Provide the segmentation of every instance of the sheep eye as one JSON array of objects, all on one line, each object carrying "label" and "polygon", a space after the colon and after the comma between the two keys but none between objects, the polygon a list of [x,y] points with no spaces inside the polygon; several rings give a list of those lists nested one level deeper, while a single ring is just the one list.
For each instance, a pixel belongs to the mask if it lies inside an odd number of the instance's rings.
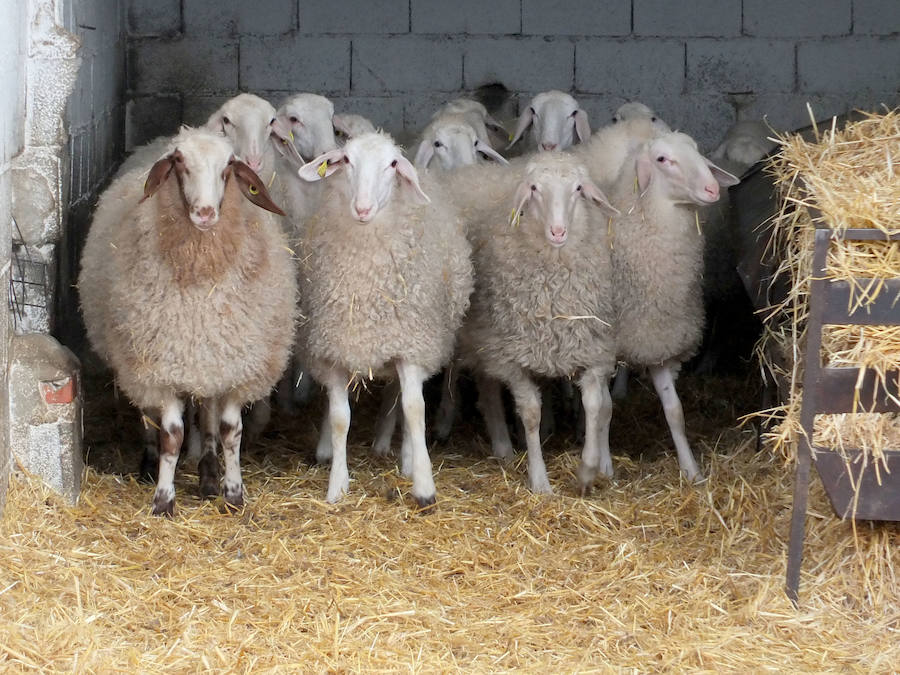
[{"label": "sheep eye", "polygon": [[389,165],[393,168],[396,168],[398,164],[398,160],[394,159],[391,163],[391,165]]},{"label": "sheep eye", "polygon": [[433,145],[435,148],[439,148],[442,147],[443,144],[439,141],[434,141]]},{"label": "sheep eye", "polygon": [[578,190],[580,193],[583,189],[582,185],[578,185],[576,189],[577,192]]},{"label": "sheep eye", "polygon": [[578,111],[576,110],[569,114],[571,115],[569,116],[574,118],[577,114]]},{"label": "sheep eye", "polygon": [[342,159],[343,162],[348,165],[350,164],[350,160],[349,160],[348,156],[344,155]]},{"label": "sheep eye", "polygon": [[659,163],[663,163],[666,161],[666,157],[661,155],[657,158],[657,160]]},{"label": "sheep eye", "polygon": [[531,188],[530,188],[532,192],[536,192],[537,190],[537,186],[535,185],[531,185]]},{"label": "sheep eye", "polygon": [[656,116],[652,116],[651,118],[651,122],[656,123],[654,122],[658,121]]},{"label": "sheep eye", "polygon": [[231,123],[230,119],[226,116],[223,116],[222,121],[225,126],[230,125]]},{"label": "sheep eye", "polygon": [[528,108],[533,116],[537,116],[537,114],[534,108],[532,107]]},{"label": "sheep eye", "polygon": [[248,186],[248,190],[251,195],[258,195],[259,193],[259,188],[252,184]]},{"label": "sheep eye", "polygon": [[299,119],[295,116],[291,116],[290,115],[289,120],[292,124],[295,124],[299,122]]},{"label": "sheep eye", "polygon": [[275,123],[276,119],[274,117],[270,120],[269,125],[273,125]]}]

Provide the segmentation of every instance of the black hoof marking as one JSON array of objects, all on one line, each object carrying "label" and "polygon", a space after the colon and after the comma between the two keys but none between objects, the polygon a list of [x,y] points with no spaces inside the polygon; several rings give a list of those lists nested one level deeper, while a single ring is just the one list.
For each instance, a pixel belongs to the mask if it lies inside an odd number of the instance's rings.
[{"label": "black hoof marking", "polygon": [[219,467],[217,458],[211,454],[207,454],[202,457],[198,465],[199,483],[199,489],[202,498],[212,498],[216,497],[220,494],[219,479]]},{"label": "black hoof marking", "polygon": [[170,499],[166,500],[154,498],[152,514],[156,516],[165,516],[170,518],[174,516],[174,500]]},{"label": "black hoof marking", "polygon": [[415,500],[419,508],[418,509],[419,512],[430,512],[434,510],[436,502],[436,495],[432,495],[424,498],[414,496],[414,500]]}]

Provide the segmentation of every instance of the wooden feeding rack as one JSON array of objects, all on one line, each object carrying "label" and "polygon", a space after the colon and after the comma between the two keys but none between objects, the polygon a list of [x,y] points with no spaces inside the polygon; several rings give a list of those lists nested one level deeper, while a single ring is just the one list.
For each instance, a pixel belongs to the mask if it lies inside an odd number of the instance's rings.
[{"label": "wooden feeding rack", "polygon": [[[851,303],[852,287],[850,281],[826,279],[826,260],[831,240],[858,241],[899,241],[900,233],[891,234],[872,228],[836,230],[825,225],[819,212],[810,208],[816,227],[803,386],[801,421],[804,432],[799,442],[786,576],[786,591],[793,604],[797,606],[811,463],[815,465],[832,506],[838,517],[865,520],[900,520],[900,450],[885,450],[885,462],[893,473],[866,471],[861,448],[838,453],[832,448],[813,445],[815,415],[857,412],[900,412],[900,371],[890,371],[881,380],[870,370],[861,375],[859,368],[823,368],[821,359],[822,331],[824,325],[900,325],[900,278],[884,279],[881,290],[872,302],[854,307]],[[883,388],[896,384],[893,392]],[[868,283],[872,279],[860,279],[860,283]]]}]

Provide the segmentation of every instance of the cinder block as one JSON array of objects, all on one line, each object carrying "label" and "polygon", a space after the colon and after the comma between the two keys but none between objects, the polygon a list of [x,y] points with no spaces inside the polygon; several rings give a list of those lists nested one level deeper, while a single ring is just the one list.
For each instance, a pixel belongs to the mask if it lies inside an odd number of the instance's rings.
[{"label": "cinder block", "polygon": [[375,95],[390,92],[457,91],[462,85],[462,48],[460,43],[445,37],[434,39],[418,36],[404,36],[389,38],[361,38],[353,40],[352,95]]},{"label": "cinder block", "polygon": [[28,147],[13,160],[10,173],[13,188],[12,213],[26,245],[33,246],[56,241],[60,235],[59,231],[61,215],[58,195],[61,178],[60,159],[57,155],[59,148]]},{"label": "cinder block", "polygon": [[631,0],[522,0],[522,33],[528,35],[575,35],[598,36],[623,36],[631,33]]},{"label": "cinder block", "polygon": [[403,129],[404,123],[404,105],[403,98],[398,96],[378,97],[340,97],[332,99],[335,106],[335,113],[352,113],[361,115],[369,119],[377,128],[381,128],[393,134]]},{"label": "cinder block", "polygon": [[321,0],[300,2],[299,25],[300,32],[308,34],[325,33],[358,34],[384,33],[388,34],[405,33],[409,32],[409,2],[399,0],[342,0],[338,2],[325,2]]},{"label": "cinder block", "polygon": [[182,97],[177,95],[143,96],[135,97],[127,102],[125,116],[125,148],[129,151],[147,143],[160,136],[174,134],[183,118]]},{"label": "cinder block", "polygon": [[745,35],[764,37],[785,37],[830,36],[848,34],[851,28],[851,0],[833,0],[829,2],[818,0],[793,0],[786,2],[775,0],[743,0],[743,31]]},{"label": "cinder block", "polygon": [[129,34],[137,36],[149,36],[153,35],[171,37],[182,31],[181,0],[128,0],[127,23]]},{"label": "cinder block", "polygon": [[154,94],[180,92],[211,93],[236,90],[238,86],[238,46],[236,42],[218,39],[208,40],[179,38],[175,40],[138,40],[131,43],[128,60],[129,68],[129,89],[136,94]]},{"label": "cinder block", "polygon": [[265,36],[285,34],[295,30],[297,26],[297,0],[254,0],[250,2],[185,2],[183,10],[184,33],[189,37],[213,35],[218,36]]},{"label": "cinder block", "polygon": [[521,38],[506,37],[502,38],[479,38],[470,40],[466,43],[464,56],[465,86],[470,89],[492,82],[501,82],[512,91],[542,91],[551,89],[570,90],[574,82],[574,60],[575,46],[571,40],[533,37]]},{"label": "cinder block", "polygon": [[633,0],[633,33],[640,36],[735,37],[741,34],[741,0],[696,0],[687,5],[673,3],[669,0]]},{"label": "cinder block", "polygon": [[748,38],[737,40],[696,40],[687,42],[687,83],[690,91],[712,90],[722,92],[740,92],[747,91],[788,92],[794,88],[794,46],[792,42],[763,40]]},{"label": "cinder block", "polygon": [[241,40],[240,86],[246,90],[310,91],[325,94],[347,93],[350,86],[350,39],[337,38],[287,36],[278,38],[246,38]]},{"label": "cinder block", "polygon": [[725,94],[705,93],[687,94],[648,104],[655,109],[672,129],[676,129],[688,134],[697,142],[701,152],[707,153],[717,146],[728,129],[735,121],[735,112]]},{"label": "cinder block", "polygon": [[862,38],[851,38],[826,41],[817,41],[799,44],[797,48],[798,83],[801,91],[823,93],[840,93],[895,90],[900,82],[900,42],[896,39]]},{"label": "cinder block", "polygon": [[630,98],[663,94],[676,95],[684,89],[684,46],[680,41],[666,40],[631,40],[627,41],[598,39],[578,42],[576,46],[576,89],[581,92],[613,94]]},{"label": "cinder block", "polygon": [[887,35],[900,33],[900,3],[895,0],[853,0],[853,32],[862,35]]},{"label": "cinder block", "polygon": [[413,33],[426,33],[449,34],[457,33],[474,34],[516,34],[521,32],[521,15],[520,0],[493,0],[489,3],[482,0],[457,0],[453,2],[435,2],[431,0],[411,0],[411,25]]}]

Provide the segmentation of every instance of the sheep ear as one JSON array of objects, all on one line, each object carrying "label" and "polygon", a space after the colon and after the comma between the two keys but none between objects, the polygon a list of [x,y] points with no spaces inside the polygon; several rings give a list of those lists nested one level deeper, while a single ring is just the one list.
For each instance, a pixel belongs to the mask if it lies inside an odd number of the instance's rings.
[{"label": "sheep ear", "polygon": [[489,158],[494,160],[503,165],[507,165],[510,163],[496,151],[487,143],[476,139],[475,146],[476,151],[481,153]]},{"label": "sheep ear", "polygon": [[513,226],[517,225],[520,219],[522,210],[532,195],[531,183],[528,179],[519,184],[513,199],[513,208],[510,214],[509,220],[509,224]]},{"label": "sheep ear", "polygon": [[605,195],[596,184],[589,180],[585,180],[582,184],[582,193],[585,198],[590,200],[599,207],[614,215],[619,215],[620,211],[613,206],[611,204]]},{"label": "sheep ear", "polygon": [[168,155],[157,161],[151,168],[144,185],[144,193],[141,202],[152,196],[166,180],[174,167],[173,159],[173,155]]},{"label": "sheep ear", "polygon": [[580,109],[576,111],[574,116],[576,133],[581,143],[587,142],[591,135],[591,131],[586,111]]},{"label": "sheep ear", "polygon": [[511,139],[507,149],[510,149],[515,143],[519,141],[522,136],[528,128],[533,123],[533,109],[529,106],[519,117],[516,130],[514,135]]},{"label": "sheep ear", "polygon": [[305,164],[298,169],[298,174],[300,178],[309,182],[313,182],[321,180],[331,175],[340,169],[343,165],[342,161],[343,155],[341,149],[333,149],[320,155],[308,163]]},{"label": "sheep ear", "polygon": [[247,165],[239,160],[233,160],[229,165],[237,181],[239,188],[246,198],[253,203],[262,208],[278,215],[284,216],[285,214],[272,200],[264,184],[256,173]]},{"label": "sheep ear", "polygon": [[426,170],[434,155],[434,148],[432,143],[425,139],[420,142],[414,161],[415,166]]},{"label": "sheep ear", "polygon": [[430,199],[422,189],[419,183],[418,175],[414,166],[405,157],[400,157],[396,159],[397,163],[395,167],[397,174],[405,183],[411,187],[421,203],[430,203]]},{"label": "sheep ear", "polygon": [[740,179],[732,174],[719,167],[707,158],[704,158],[705,161],[719,185],[723,187],[729,187],[740,183]]},{"label": "sheep ear", "polygon": [[641,153],[636,160],[636,172],[638,185],[641,192],[644,192],[650,184],[653,170],[652,161],[646,153]]},{"label": "sheep ear", "polygon": [[293,142],[293,133],[276,117],[271,125],[270,139],[274,147],[279,154],[297,167],[302,166],[305,162]]}]

